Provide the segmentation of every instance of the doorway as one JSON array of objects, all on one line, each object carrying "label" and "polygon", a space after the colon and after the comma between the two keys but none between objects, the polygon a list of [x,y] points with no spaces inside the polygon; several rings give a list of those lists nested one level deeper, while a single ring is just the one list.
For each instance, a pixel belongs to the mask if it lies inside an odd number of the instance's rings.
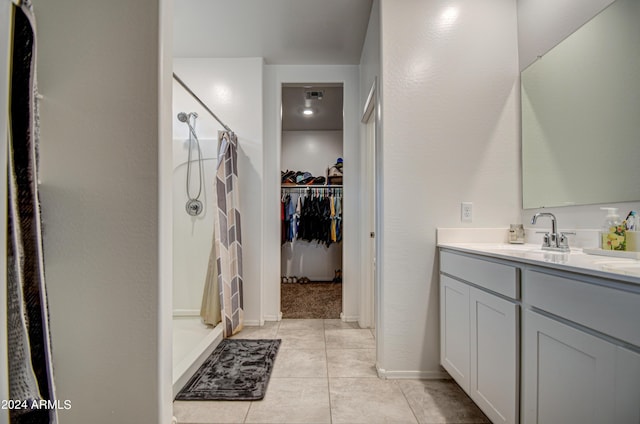
[{"label": "doorway", "polygon": [[337,319],[341,317],[343,301],[343,251],[342,247],[343,175],[343,114],[344,92],[343,83],[306,84],[282,84],[281,147],[281,215],[281,244],[280,267],[281,312],[284,319]]}]

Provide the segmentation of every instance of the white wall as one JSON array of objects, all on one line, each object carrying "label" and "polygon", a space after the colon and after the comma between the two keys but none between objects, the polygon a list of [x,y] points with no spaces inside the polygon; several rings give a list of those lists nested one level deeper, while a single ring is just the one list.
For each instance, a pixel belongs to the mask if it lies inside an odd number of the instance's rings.
[{"label": "white wall", "polygon": [[[439,332],[438,281],[435,246],[436,227],[481,227],[504,226],[520,219],[519,98],[516,10],[513,0],[447,1],[437,2],[381,0],[383,130],[382,135],[382,179],[384,219],[382,233],[384,240],[379,259],[382,263],[381,282],[384,299],[380,313],[383,317],[378,330],[384,341],[382,350],[378,352],[378,366],[390,377],[416,376],[436,377],[441,375],[439,364]],[[473,202],[473,223],[460,223],[460,204],[463,200]]]},{"label": "white wall", "polygon": [[264,123],[265,127],[264,162],[264,184],[263,189],[265,194],[262,215],[264,232],[263,255],[264,295],[264,319],[269,320],[278,320],[280,315],[280,224],[281,121],[280,116],[282,83],[344,83],[344,143],[343,147],[345,192],[343,212],[344,233],[343,238],[343,312],[345,319],[356,321],[358,316],[358,310],[360,271],[360,257],[358,221],[360,214],[358,191],[360,171],[359,162],[359,95],[358,66],[345,65],[339,66],[266,65],[264,77]]},{"label": "white wall", "polygon": [[326,177],[328,168],[336,163],[337,158],[342,157],[343,131],[283,131],[282,136],[282,147],[281,170],[286,170],[305,171],[309,172],[314,176],[322,176]]},{"label": "white wall", "polygon": [[[196,58],[190,59],[175,58],[174,71],[217,116],[237,134],[239,142],[238,155],[240,206],[242,216],[243,260],[245,323],[249,325],[258,325],[261,319],[262,265],[262,214],[263,148],[262,107],[263,62],[262,58],[226,59]],[[174,152],[174,261],[174,309],[199,309],[210,250],[212,245],[212,231],[213,227],[211,187],[215,170],[214,156],[217,145],[217,131],[223,128],[180,86],[174,82],[173,116]],[[196,112],[199,116],[196,129],[207,159],[205,163],[208,187],[206,195],[207,205],[207,214],[194,220],[184,212],[185,195],[186,151],[184,141],[188,135],[186,124],[179,122],[176,115],[180,112]]]},{"label": "white wall", "polygon": [[319,244],[315,241],[311,242],[299,240],[292,242],[288,242],[283,245],[281,249],[281,275],[289,277],[306,277],[313,281],[332,281],[335,276],[335,270],[342,269],[342,243],[333,243],[328,247],[323,244]]},{"label": "white wall", "polygon": [[54,368],[58,399],[71,401],[72,409],[60,411],[60,423],[166,422],[166,368],[160,350],[167,347],[161,331],[159,256],[159,192],[158,188],[159,128],[160,4],[158,0],[148,0],[132,3],[91,0],[79,3],[67,0],[52,2],[37,0],[35,4],[38,28],[38,66],[39,88],[42,95],[40,148],[42,209],[44,224],[44,249],[52,334]]},{"label": "white wall", "polygon": [[[535,60],[536,56],[542,55],[610,4],[613,0],[563,0],[559,2],[552,0],[518,0],[518,42],[520,57],[520,68],[523,69]],[[602,206],[618,207],[620,214],[625,214],[630,210],[640,210],[640,201],[602,205],[591,205],[550,208],[545,208],[546,212],[554,213],[558,219],[560,229],[598,229],[604,220],[605,213],[598,208]],[[537,209],[523,209],[521,215],[521,221],[528,227],[532,227],[529,223],[533,215],[540,210]]]},{"label": "white wall", "polygon": [[[177,316],[192,315],[199,316],[209,258],[212,246],[215,206],[213,202],[213,183],[215,176],[217,152],[217,139],[203,139],[199,137],[202,154],[204,179],[200,199],[204,207],[200,216],[189,216],[184,208],[188,199],[186,191],[187,164],[189,144],[185,135],[182,139],[174,139],[172,143],[173,153],[172,191],[173,195],[172,207],[173,221],[173,314]],[[199,166],[197,158],[197,148],[194,141],[192,148],[190,192],[193,197],[198,193]],[[198,121],[207,119],[205,115],[200,115]],[[187,124],[182,124],[183,130],[188,131]],[[174,116],[181,109],[174,107]]]},{"label": "white wall", "polygon": [[[282,146],[281,169],[310,172],[314,176],[322,176],[326,178],[327,168],[335,164],[338,157],[342,157],[343,131],[282,131]],[[281,249],[281,276],[289,276],[306,277],[316,281],[331,281],[335,275],[335,269],[342,269],[342,244],[332,244],[328,247],[317,242],[295,241],[291,243],[286,243]]]},{"label": "white wall", "polygon": [[375,79],[380,77],[380,0],[374,0],[373,3],[365,41],[363,46],[359,69],[360,73],[360,107],[364,107],[370,89]]}]

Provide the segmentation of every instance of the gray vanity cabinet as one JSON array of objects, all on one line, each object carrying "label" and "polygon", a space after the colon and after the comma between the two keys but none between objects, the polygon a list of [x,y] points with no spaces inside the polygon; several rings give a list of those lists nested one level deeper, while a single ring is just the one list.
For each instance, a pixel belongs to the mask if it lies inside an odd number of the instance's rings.
[{"label": "gray vanity cabinet", "polygon": [[490,248],[478,255],[468,248],[459,249],[440,247],[441,364],[494,423],[552,424],[619,423],[640,424],[640,286],[638,279],[586,268],[589,258],[577,252],[573,258],[535,253],[510,256]]},{"label": "gray vanity cabinet", "polygon": [[523,278],[523,303],[527,304],[523,317],[523,368],[522,417],[524,423],[640,423],[640,356],[630,344],[637,344],[640,333],[638,326],[640,319],[640,294],[631,286],[619,285],[609,281],[533,269],[526,269]]},{"label": "gray vanity cabinet", "polygon": [[519,397],[518,382],[519,304],[517,300],[519,293],[518,268],[506,264],[484,260],[443,250],[440,254],[441,364],[490,419],[495,423],[518,423],[518,409]]}]

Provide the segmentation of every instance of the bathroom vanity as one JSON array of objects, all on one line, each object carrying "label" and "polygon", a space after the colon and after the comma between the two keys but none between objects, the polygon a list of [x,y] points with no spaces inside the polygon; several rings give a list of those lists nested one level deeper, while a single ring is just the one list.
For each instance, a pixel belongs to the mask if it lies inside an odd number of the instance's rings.
[{"label": "bathroom vanity", "polygon": [[494,243],[439,243],[440,269],[441,364],[494,423],[640,423],[640,261],[586,255],[578,248],[565,253],[544,251],[537,245],[514,245]]}]

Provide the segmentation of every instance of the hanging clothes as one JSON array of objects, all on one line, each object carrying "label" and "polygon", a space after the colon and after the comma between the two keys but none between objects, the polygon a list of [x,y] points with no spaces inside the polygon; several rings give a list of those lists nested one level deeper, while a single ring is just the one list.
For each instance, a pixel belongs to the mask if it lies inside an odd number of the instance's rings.
[{"label": "hanging clothes", "polygon": [[287,193],[283,188],[281,207],[282,244],[299,240],[310,242],[316,242],[327,246],[341,241],[341,206],[340,201],[341,195],[324,188],[307,189],[304,194],[294,193]]},{"label": "hanging clothes", "polygon": [[287,214],[289,219],[289,223],[287,227],[287,238],[289,242],[295,240],[297,233],[297,226],[299,217],[296,214],[296,207],[299,195],[293,193],[289,196],[289,200],[287,206]]},{"label": "hanging clothes", "polygon": [[336,229],[336,239],[337,243],[342,241],[342,197],[338,196],[335,201],[336,217],[335,215]]},{"label": "hanging clothes", "polygon": [[335,243],[337,241],[336,226],[336,207],[335,209],[336,203],[335,205],[336,200],[334,196],[332,195],[330,196],[331,226],[331,241]]},{"label": "hanging clothes", "polygon": [[289,222],[287,219],[286,211],[288,210],[288,203],[290,199],[289,195],[283,193],[281,197],[281,205],[280,203],[281,211],[281,245],[284,245],[288,240],[288,232]]}]

